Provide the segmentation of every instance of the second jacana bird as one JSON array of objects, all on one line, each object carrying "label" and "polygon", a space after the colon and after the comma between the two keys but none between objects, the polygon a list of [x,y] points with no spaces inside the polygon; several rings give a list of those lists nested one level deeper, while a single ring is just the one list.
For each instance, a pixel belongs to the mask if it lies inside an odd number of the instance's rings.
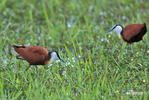
[{"label": "second jacana bird", "polygon": [[130,24],[126,26],[123,28],[123,26],[118,24],[114,25],[112,28],[107,31],[108,32],[114,31],[121,39],[130,44],[132,45],[130,45],[131,47],[131,56],[133,56],[133,54],[132,43],[141,41],[141,40],[145,43],[146,47],[144,51],[143,59],[145,55],[148,47],[147,43],[143,40],[143,36],[146,34],[147,30],[146,24],[145,23],[143,24]]},{"label": "second jacana bird", "polygon": [[[40,46],[17,46],[13,45],[14,50],[20,55],[16,57],[19,59],[23,59],[26,60],[29,64],[30,65],[26,68],[25,72],[26,71],[30,68],[31,65],[35,65],[36,66],[37,76],[38,74],[38,70],[37,65],[44,65],[49,64],[56,60],[62,60],[60,61],[64,62],[59,55],[57,51],[48,52],[48,51],[47,49]],[[21,57],[23,58],[20,58]]]}]

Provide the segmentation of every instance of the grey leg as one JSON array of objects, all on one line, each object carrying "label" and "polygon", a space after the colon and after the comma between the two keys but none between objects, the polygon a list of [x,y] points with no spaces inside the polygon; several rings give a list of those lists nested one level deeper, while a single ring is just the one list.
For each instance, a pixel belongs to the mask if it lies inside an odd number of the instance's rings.
[{"label": "grey leg", "polygon": [[131,53],[130,57],[134,56],[133,55],[133,51],[132,44],[130,44],[131,49]]},{"label": "grey leg", "polygon": [[[30,65],[25,69],[24,73],[32,66]],[[26,80],[29,81],[28,76],[27,76]]]},{"label": "grey leg", "polygon": [[[33,74],[33,79],[35,78],[35,75],[37,71],[37,76],[38,76],[38,68],[37,65],[34,66],[36,67],[36,72],[34,71],[34,74]],[[35,70],[35,69],[34,70]]]},{"label": "grey leg", "polygon": [[25,70],[24,72],[26,72],[31,66],[30,64]]},{"label": "grey leg", "polygon": [[143,42],[146,46],[144,51],[143,58],[145,57],[148,47],[147,42],[146,44],[145,40],[142,40]]},{"label": "grey leg", "polygon": [[36,69],[37,75],[38,77],[38,68],[36,64]]}]

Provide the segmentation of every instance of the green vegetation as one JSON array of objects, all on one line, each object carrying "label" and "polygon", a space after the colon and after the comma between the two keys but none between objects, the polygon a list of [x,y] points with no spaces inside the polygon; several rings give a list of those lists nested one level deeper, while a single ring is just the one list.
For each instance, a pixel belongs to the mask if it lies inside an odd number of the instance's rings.
[{"label": "green vegetation", "polygon": [[[127,44],[123,42],[114,34],[106,34],[106,30],[110,28],[115,24],[118,23],[125,26],[125,25],[133,23],[141,23],[146,22],[148,29],[149,27],[149,0],[0,0],[0,100],[23,100],[21,99],[30,100],[49,100],[47,99],[56,100],[95,100],[99,99],[106,100],[145,100],[149,99],[149,51],[144,61],[142,57],[145,46],[142,41],[133,45],[134,52],[134,56],[130,59],[130,49]],[[58,50],[61,56],[66,62],[65,64],[60,62],[55,63],[51,66],[38,66],[39,70],[39,76],[34,75],[35,67],[31,67],[24,75],[24,71],[28,64],[26,61],[17,60],[15,57],[17,54],[10,45],[12,44],[21,45],[40,45],[47,48],[49,51],[54,50]],[[149,44],[149,36],[147,32],[144,38]],[[128,94],[127,92],[132,90],[139,93],[134,95],[132,93]],[[26,81],[28,77],[29,81]]]}]

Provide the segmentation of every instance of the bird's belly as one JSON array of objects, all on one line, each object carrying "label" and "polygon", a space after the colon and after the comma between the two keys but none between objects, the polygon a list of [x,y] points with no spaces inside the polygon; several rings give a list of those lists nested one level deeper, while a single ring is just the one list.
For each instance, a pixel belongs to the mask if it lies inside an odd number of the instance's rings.
[{"label": "bird's belly", "polygon": [[44,62],[45,61],[32,62],[34,61],[27,61],[31,64],[29,65],[45,65]]},{"label": "bird's belly", "polygon": [[128,41],[129,43],[138,42],[142,40],[144,38],[140,37],[134,37],[132,38]]}]

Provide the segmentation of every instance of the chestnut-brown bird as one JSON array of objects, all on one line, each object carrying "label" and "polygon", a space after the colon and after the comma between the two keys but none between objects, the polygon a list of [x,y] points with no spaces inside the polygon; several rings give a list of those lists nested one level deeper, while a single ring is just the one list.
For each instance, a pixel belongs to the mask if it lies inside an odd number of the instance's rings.
[{"label": "chestnut-brown bird", "polygon": [[131,47],[131,56],[133,56],[133,54],[132,43],[141,41],[141,40],[145,43],[146,47],[144,51],[143,59],[145,55],[148,47],[147,43],[143,40],[143,36],[146,34],[147,30],[146,24],[145,23],[143,24],[130,24],[126,26],[123,28],[123,26],[118,24],[114,25],[112,28],[107,31],[107,32],[111,32],[113,30],[119,37],[120,38],[124,41],[132,45],[130,45]]},{"label": "chestnut-brown bird", "polygon": [[[49,64],[56,60],[62,60],[60,61],[64,62],[59,55],[57,51],[48,52],[47,49],[40,46],[17,46],[13,45],[14,50],[20,55],[16,57],[18,58],[16,59],[21,59],[26,60],[29,64],[30,65],[26,68],[25,72],[26,71],[30,68],[31,65],[35,65],[36,66],[37,76],[38,74],[38,70],[37,65],[44,65]],[[23,58],[20,58],[21,57]]]}]

